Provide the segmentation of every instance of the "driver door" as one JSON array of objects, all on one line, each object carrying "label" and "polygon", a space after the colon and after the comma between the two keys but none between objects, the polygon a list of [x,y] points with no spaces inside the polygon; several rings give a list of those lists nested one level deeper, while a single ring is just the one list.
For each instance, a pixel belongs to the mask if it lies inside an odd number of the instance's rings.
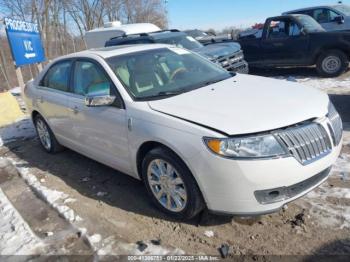
[{"label": "driver door", "polygon": [[[132,169],[129,160],[126,111],[114,85],[103,68],[94,60],[77,59],[74,64],[72,80],[72,94],[69,100],[69,112],[72,123],[75,149],[85,155],[105,164],[113,167],[121,171],[128,172]],[[110,95],[117,96],[117,103],[107,106],[85,106],[85,98],[87,96],[101,96]]]},{"label": "driver door", "polygon": [[304,57],[306,60],[306,53],[308,48],[309,40],[308,35],[303,34],[299,25],[295,22],[289,19],[284,18],[280,20],[273,20],[267,21],[268,25],[266,32],[261,41],[261,46],[264,51],[265,62],[274,65],[286,65],[301,64],[307,61],[303,60]]}]

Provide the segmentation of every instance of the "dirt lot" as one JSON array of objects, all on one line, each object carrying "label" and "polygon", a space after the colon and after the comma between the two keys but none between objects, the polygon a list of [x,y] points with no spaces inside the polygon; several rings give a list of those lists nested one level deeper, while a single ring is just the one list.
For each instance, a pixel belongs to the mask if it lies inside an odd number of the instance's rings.
[{"label": "dirt lot", "polygon": [[[85,228],[90,237],[94,235],[92,252],[100,254],[127,254],[131,248],[141,248],[137,241],[142,241],[149,246],[140,254],[160,252],[171,249],[176,253],[196,254],[219,255],[218,248],[223,244],[230,245],[229,256],[246,254],[254,259],[254,255],[297,255],[334,254],[350,255],[350,92],[345,91],[339,92],[333,87],[332,99],[343,117],[345,130],[344,148],[328,182],[303,198],[288,205],[278,213],[252,218],[229,217],[217,216],[206,212],[192,221],[181,223],[172,220],[158,212],[149,201],[142,183],[72,151],[68,150],[55,155],[49,155],[42,150],[36,138],[17,139],[6,143],[0,149],[0,157],[7,159],[19,170],[35,176],[41,184],[48,188],[65,194],[65,204],[82,220],[70,219],[75,228]],[[72,234],[72,230],[61,221],[53,223],[62,224],[62,231],[48,226],[51,209],[38,218],[29,215],[33,205],[19,205],[16,197],[10,194],[9,184],[18,179],[0,179],[0,183],[7,196],[36,234],[44,240],[46,235],[39,232],[53,231],[53,234]],[[63,249],[58,247],[60,242],[56,244],[57,253],[75,254],[79,253],[90,254],[89,248],[80,243],[73,241],[75,244]],[[297,72],[287,70],[272,75],[292,75]],[[350,72],[337,80],[348,79]],[[301,80],[304,71],[297,71]],[[29,196],[25,201],[32,203]],[[261,75],[267,72],[256,72]],[[67,239],[66,236],[59,239]]]}]

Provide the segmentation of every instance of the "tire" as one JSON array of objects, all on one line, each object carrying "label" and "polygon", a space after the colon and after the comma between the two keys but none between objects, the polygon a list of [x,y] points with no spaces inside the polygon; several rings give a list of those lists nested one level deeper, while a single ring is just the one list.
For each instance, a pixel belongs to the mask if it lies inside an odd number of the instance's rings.
[{"label": "tire", "polygon": [[[51,129],[47,123],[41,115],[37,115],[34,119],[34,123],[39,140],[42,146],[46,152],[51,153],[56,153],[62,151],[64,148],[59,143],[56,138]],[[46,128],[47,134],[44,134],[45,130]]]},{"label": "tire", "polygon": [[[163,147],[158,147],[149,151],[143,160],[142,165],[142,177],[146,187],[147,191],[153,202],[158,208],[171,217],[180,220],[187,220],[192,218],[199,214],[205,207],[204,200],[197,184],[191,172],[182,160],[174,153],[168,149]],[[161,177],[157,181],[157,176],[150,170],[157,170],[160,172],[158,168],[157,163],[168,170],[174,169],[173,176],[170,175],[171,178],[167,178],[161,182]],[[158,200],[155,193],[158,189],[160,191],[162,187],[169,187],[168,191],[181,192],[181,194],[177,194],[171,195],[170,199],[171,209],[167,207],[169,195],[168,193],[163,193],[163,197]],[[175,186],[171,184],[170,187],[166,185],[167,181],[171,183],[174,181],[178,181]],[[186,197],[186,201],[183,197],[185,191]],[[179,176],[183,184],[179,183]],[[158,184],[151,185],[151,183],[155,183],[156,180]],[[153,166],[156,169],[152,169]]]},{"label": "tire", "polygon": [[316,68],[319,75],[323,77],[336,77],[340,75],[347,69],[349,65],[349,61],[347,55],[343,52],[339,50],[328,50],[321,54],[317,60],[316,64]]}]

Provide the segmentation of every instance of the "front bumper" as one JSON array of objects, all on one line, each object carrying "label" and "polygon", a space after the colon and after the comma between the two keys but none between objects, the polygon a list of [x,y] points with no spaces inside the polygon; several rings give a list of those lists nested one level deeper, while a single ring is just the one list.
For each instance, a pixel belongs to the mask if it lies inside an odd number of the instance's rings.
[{"label": "front bumper", "polygon": [[249,68],[248,63],[244,60],[240,62],[235,64],[233,64],[229,67],[225,69],[229,71],[245,74],[248,74],[249,72]]},{"label": "front bumper", "polygon": [[[283,205],[304,195],[318,186],[328,178],[330,168],[339,156],[342,146],[342,142],[337,146],[333,145],[332,151],[327,155],[316,161],[306,165],[303,165],[293,157],[259,160],[235,160],[223,158],[213,154],[206,149],[202,151],[201,155],[193,159],[195,167],[192,171],[194,174],[200,187],[207,205],[208,209],[216,213],[221,213],[248,216],[270,213],[280,209]],[[265,197],[271,192],[270,199]],[[275,191],[279,191],[279,196]]]}]

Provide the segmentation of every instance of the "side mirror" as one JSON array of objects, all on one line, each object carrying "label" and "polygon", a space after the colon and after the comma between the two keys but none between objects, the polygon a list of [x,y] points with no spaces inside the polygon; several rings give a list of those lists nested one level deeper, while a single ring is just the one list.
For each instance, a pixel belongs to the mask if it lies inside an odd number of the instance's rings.
[{"label": "side mirror", "polygon": [[117,97],[108,95],[105,95],[101,96],[86,96],[85,101],[85,105],[89,107],[93,107],[106,106],[112,105],[116,99],[116,98]]},{"label": "side mirror", "polygon": [[334,19],[334,22],[337,22],[339,24],[344,24],[345,20],[345,19],[341,14],[340,16],[336,16]]}]

